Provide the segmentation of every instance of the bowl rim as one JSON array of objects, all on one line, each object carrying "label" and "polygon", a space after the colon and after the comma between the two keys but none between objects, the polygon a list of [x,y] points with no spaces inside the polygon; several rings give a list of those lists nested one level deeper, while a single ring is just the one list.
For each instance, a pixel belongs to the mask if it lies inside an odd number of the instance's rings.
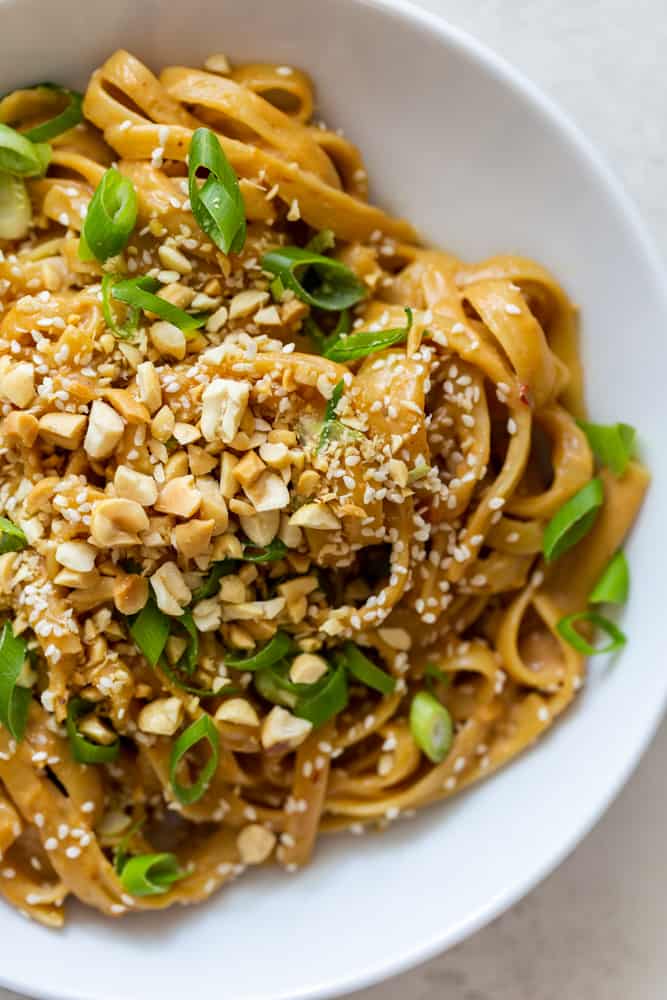
[{"label": "bowl rim", "polygon": [[[647,714],[646,724],[635,737],[620,767],[601,795],[579,818],[557,850],[459,922],[454,930],[436,930],[427,938],[368,966],[361,972],[341,973],[337,981],[306,985],[296,993],[277,992],[273,1000],[322,1000],[363,989],[406,972],[457,945],[511,908],[556,869],[574,850],[600,820],[631,776],[654,737],[667,708],[667,684],[662,697]],[[657,291],[667,316],[667,274],[662,257],[633,200],[606,159],[568,113],[527,76],[489,46],[444,17],[422,7],[414,0],[346,0],[350,4],[381,14],[388,14],[408,24],[424,29],[444,43],[462,50],[504,87],[532,105],[582,159],[592,175],[620,210],[641,254],[642,263]],[[57,986],[34,985],[26,980],[9,979],[0,968],[0,988],[23,993],[27,989],[36,1000],[89,1000],[88,996],[80,992],[64,994]],[[0,0],[0,14],[5,4],[10,5],[17,0]]]}]

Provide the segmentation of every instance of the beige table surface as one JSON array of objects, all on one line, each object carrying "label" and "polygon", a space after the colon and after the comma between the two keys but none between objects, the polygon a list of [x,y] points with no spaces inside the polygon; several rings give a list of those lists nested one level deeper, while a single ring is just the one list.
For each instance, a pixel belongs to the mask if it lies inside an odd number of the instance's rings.
[{"label": "beige table surface", "polygon": [[[401,977],[355,995],[354,1000],[600,1000],[667,1000],[667,780],[667,723],[660,732],[629,785],[598,826],[554,875],[511,911],[452,951]],[[605,153],[636,200],[666,259],[667,255],[667,0],[421,0],[423,5],[469,31],[502,54],[558,100]],[[0,1000],[22,1000],[1,989]]]}]

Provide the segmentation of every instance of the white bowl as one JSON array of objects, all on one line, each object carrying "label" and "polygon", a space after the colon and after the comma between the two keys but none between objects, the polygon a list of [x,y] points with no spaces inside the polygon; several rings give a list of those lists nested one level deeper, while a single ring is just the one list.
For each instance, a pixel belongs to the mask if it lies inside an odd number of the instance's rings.
[{"label": "white bowl", "polygon": [[664,374],[667,369],[667,298],[660,266],[634,210],[600,159],[570,123],[521,77],[462,33],[404,3],[366,0],[192,0],[187,1],[0,0],[0,90],[45,78],[77,84],[117,46],[126,46],[153,65],[191,61],[221,49],[237,59],[262,58],[305,66],[317,80],[323,116],[357,140],[366,156],[376,200],[416,222],[427,238],[471,259],[506,250],[531,255],[553,269],[582,308],[584,357],[590,409],[599,420],[623,419],[637,425],[654,483],[629,549],[634,591],[624,616],[630,645],[612,666],[592,665],[591,681],[568,716],[531,752],[464,796],[377,836],[325,838],[312,866],[293,876],[270,869],[244,879],[203,907],[111,923],[75,909],[63,934],[48,932],[0,905],[0,983],[31,995],[66,1000],[117,1000],[121,997],[168,1000],[204,991],[222,1000],[272,1000],[332,996],[397,972],[459,941],[518,899],[557,864],[596,821],[631,772],[657,725],[667,695],[660,574],[667,563],[665,520]]}]

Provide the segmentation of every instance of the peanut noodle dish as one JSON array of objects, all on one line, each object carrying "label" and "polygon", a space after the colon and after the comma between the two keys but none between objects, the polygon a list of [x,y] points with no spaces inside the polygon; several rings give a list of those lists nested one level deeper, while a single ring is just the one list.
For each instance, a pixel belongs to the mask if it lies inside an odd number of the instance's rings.
[{"label": "peanut noodle dish", "polygon": [[506,254],[472,264],[421,243],[412,225],[368,203],[366,170],[355,146],[316,118],[310,78],[290,65],[231,64],[217,53],[200,68],[166,67],[159,76],[122,50],[91,75],[84,95],[52,82],[26,86],[0,98],[0,892],[12,906],[49,927],[62,926],[68,896],[111,916],[202,901],[250,867],[273,861],[290,873],[309,861],[319,833],[384,828],[490,774],[541,737],[583,686],[587,656],[620,649],[627,641],[612,611],[628,597],[629,572],[622,546],[642,503],[649,476],[634,458],[634,428],[586,421],[574,306],[552,276],[532,260]]}]

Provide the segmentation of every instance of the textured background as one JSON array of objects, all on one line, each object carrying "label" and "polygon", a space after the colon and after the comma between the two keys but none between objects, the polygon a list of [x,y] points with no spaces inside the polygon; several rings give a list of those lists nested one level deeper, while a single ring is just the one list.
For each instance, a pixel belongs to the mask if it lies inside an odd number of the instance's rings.
[{"label": "textured background", "polygon": [[[410,973],[354,996],[354,1000],[625,1000],[663,1000],[667,994],[667,951],[663,945],[667,890],[665,847],[667,840],[667,797],[664,792],[664,763],[667,758],[667,727],[665,723],[634,778],[597,828],[558,871],[513,910],[451,952]],[[667,7],[664,0],[474,0],[421,0],[423,5],[469,31],[503,55],[560,102],[612,162],[636,201],[667,259],[667,199],[665,195],[665,165],[667,90]],[[623,728],[633,724],[630,711],[625,719],[610,720],[609,739],[623,739]],[[21,999],[0,990],[0,1000]]]}]

